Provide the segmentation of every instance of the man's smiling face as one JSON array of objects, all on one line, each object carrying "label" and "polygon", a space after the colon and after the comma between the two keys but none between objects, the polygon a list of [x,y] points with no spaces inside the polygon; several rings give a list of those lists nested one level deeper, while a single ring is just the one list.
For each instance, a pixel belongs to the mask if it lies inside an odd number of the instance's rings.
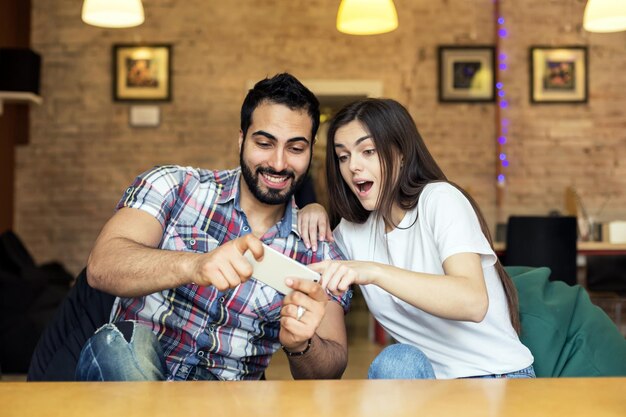
[{"label": "man's smiling face", "polygon": [[277,205],[286,203],[304,180],[311,161],[311,145],[313,140],[311,136],[312,124],[311,118],[305,110],[292,110],[285,105],[268,102],[263,102],[252,113],[252,121],[244,139],[242,131],[239,138],[240,150],[240,163],[243,177],[247,186],[255,198],[265,204]]}]

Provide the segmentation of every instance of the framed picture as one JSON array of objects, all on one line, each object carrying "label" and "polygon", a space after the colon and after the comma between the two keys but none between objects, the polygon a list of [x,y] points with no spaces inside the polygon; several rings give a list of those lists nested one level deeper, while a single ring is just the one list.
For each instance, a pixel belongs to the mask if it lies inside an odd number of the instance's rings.
[{"label": "framed picture", "polygon": [[171,45],[113,45],[113,100],[118,101],[171,101],[171,59]]},{"label": "framed picture", "polygon": [[491,46],[439,46],[439,101],[444,102],[495,102],[495,48]]},{"label": "framed picture", "polygon": [[551,47],[532,46],[530,50],[530,98],[532,103],[587,103],[587,72],[587,48],[583,46]]}]

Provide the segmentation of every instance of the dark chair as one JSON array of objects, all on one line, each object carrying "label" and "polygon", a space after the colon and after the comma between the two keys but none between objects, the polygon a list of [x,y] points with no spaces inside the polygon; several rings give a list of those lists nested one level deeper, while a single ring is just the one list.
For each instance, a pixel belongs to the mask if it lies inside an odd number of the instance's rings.
[{"label": "dark chair", "polygon": [[100,327],[108,322],[115,297],[111,295],[90,287],[86,278],[86,270],[83,270],[77,278],[75,284],[59,308],[54,318],[44,331],[34,351],[28,372],[28,381],[74,381],[75,370],[81,350],[86,341]]},{"label": "dark chair", "polygon": [[38,340],[46,327],[52,320],[57,309],[70,290],[73,277],[59,262],[50,262],[43,264],[36,264],[25,245],[17,235],[8,230],[0,234],[0,362],[3,372],[22,374],[26,373]]},{"label": "dark chair", "polygon": [[575,217],[568,217],[552,216],[548,217],[530,216],[511,216],[508,220],[506,242],[506,251],[503,264],[509,266],[549,267],[552,272],[550,276],[551,281],[557,280],[562,281],[570,285],[575,285],[577,281],[577,267],[576,263],[577,251],[577,223]]}]

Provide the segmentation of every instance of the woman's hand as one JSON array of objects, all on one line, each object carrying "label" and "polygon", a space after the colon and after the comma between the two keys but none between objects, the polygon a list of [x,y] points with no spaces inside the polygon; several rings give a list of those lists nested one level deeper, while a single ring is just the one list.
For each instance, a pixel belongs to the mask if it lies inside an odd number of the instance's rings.
[{"label": "woman's hand", "polygon": [[308,265],[309,268],[321,274],[320,284],[335,295],[339,295],[347,291],[352,284],[361,285],[373,284],[377,269],[376,264],[371,262],[355,261],[323,261],[321,262]]},{"label": "woman's hand", "polygon": [[330,224],[327,212],[322,205],[316,203],[312,203],[299,210],[298,215],[298,229],[306,248],[308,249],[312,248],[314,252],[317,251],[317,240],[333,242],[332,232],[330,229]]}]

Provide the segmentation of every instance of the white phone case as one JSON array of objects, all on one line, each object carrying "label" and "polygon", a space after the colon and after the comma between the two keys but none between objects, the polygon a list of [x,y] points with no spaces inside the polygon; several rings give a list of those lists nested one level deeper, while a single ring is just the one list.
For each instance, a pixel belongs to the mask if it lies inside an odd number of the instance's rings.
[{"label": "white phone case", "polygon": [[306,279],[316,282],[320,280],[320,275],[316,272],[308,268],[304,265],[292,259],[268,246],[263,243],[264,251],[264,256],[261,262],[257,262],[252,254],[249,250],[244,253],[244,257],[250,262],[253,267],[253,278],[270,286],[282,294],[287,294],[293,290],[285,284],[285,279],[289,277],[293,278]]}]

